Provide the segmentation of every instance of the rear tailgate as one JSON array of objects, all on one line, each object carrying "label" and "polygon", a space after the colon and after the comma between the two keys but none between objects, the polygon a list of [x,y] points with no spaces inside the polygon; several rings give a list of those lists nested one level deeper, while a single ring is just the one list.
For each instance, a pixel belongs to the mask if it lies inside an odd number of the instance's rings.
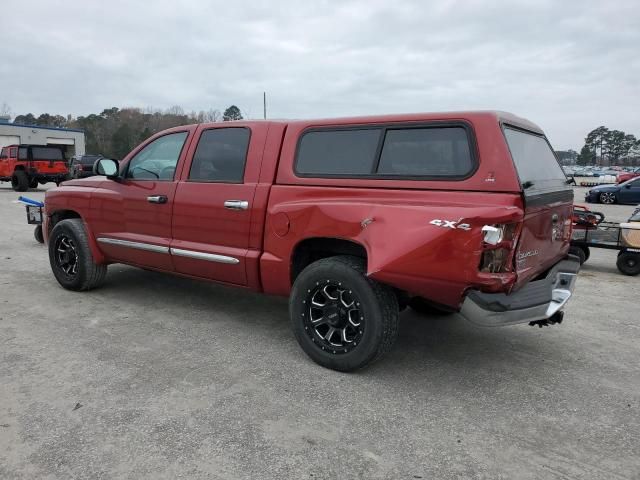
[{"label": "rear tailgate", "polygon": [[564,258],[568,252],[571,233],[571,222],[573,203],[573,189],[567,185],[567,180],[546,138],[542,135],[506,125],[504,132],[521,184],[525,213],[523,224],[514,259],[517,276],[516,288],[531,280]]},{"label": "rear tailgate", "polygon": [[63,161],[35,161],[31,162],[31,168],[36,170],[37,173],[42,174],[64,174],[68,172],[68,168],[66,163],[63,159]]},{"label": "rear tailgate", "polygon": [[32,146],[30,154],[31,167],[41,174],[63,174],[68,172],[67,162],[61,149],[57,147],[45,146]]}]

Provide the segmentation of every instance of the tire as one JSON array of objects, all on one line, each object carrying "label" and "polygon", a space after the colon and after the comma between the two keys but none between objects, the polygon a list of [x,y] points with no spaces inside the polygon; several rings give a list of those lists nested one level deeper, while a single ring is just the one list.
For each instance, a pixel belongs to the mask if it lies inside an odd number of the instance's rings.
[{"label": "tire", "polygon": [[583,251],[585,255],[585,262],[589,260],[590,256],[590,248],[587,246],[582,246],[581,248]]},{"label": "tire", "polygon": [[42,225],[37,225],[34,230],[34,237],[37,242],[42,244],[44,243],[44,239]]},{"label": "tire", "polygon": [[29,188],[34,189],[38,187],[38,181],[36,178],[32,178],[29,182]]},{"label": "tire", "polygon": [[[357,370],[379,359],[391,349],[398,335],[399,319],[398,299],[393,289],[367,278],[364,259],[350,256],[336,256],[319,260],[306,267],[300,274],[294,283],[289,302],[290,318],[293,332],[300,346],[311,359],[323,367],[344,372]],[[316,306],[324,302],[321,308]]]},{"label": "tire", "polygon": [[16,170],[12,176],[11,181],[13,190],[19,192],[24,192],[28,190],[30,182],[26,172],[20,170]]},{"label": "tire", "polygon": [[605,204],[612,204],[616,203],[616,197],[615,193],[611,192],[603,192],[598,195],[598,199],[600,203]]},{"label": "tire", "polygon": [[96,288],[102,284],[107,272],[107,266],[95,263],[89,246],[87,234],[81,219],[74,218],[61,221],[55,225],[50,235],[48,243],[49,259],[53,274],[62,287],[69,290],[84,291]]},{"label": "tire", "polygon": [[411,298],[407,292],[396,289],[395,288],[395,293],[397,298],[399,309],[400,313],[401,312],[407,309],[409,305]]},{"label": "tire", "polygon": [[580,261],[580,265],[584,264],[587,259],[587,256],[583,247],[573,246],[571,246],[569,250],[569,254],[574,255],[578,257]]},{"label": "tire", "polygon": [[630,252],[622,251],[618,256],[616,264],[617,267],[620,272],[626,275],[633,276],[640,274],[640,254]]},{"label": "tire", "polygon": [[420,314],[425,315],[443,315],[452,313],[452,311],[438,305],[424,298],[420,297],[413,297],[409,303],[409,307],[414,311]]}]

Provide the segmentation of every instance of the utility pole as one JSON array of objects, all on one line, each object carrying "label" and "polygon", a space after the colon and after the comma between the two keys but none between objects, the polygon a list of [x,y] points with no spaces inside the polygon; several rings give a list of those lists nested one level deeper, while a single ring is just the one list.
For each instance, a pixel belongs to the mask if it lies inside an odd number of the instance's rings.
[{"label": "utility pole", "polygon": [[267,113],[266,100],[266,92],[263,92],[263,112],[264,118],[266,121],[267,117]]}]

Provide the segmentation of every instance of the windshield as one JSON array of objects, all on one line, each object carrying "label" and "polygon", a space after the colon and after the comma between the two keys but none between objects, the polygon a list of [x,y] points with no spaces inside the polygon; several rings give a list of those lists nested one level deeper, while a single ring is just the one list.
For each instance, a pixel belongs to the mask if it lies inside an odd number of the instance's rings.
[{"label": "windshield", "polygon": [[549,144],[544,136],[505,126],[504,133],[525,195],[535,195],[548,192],[569,189],[567,179],[554,154]]},{"label": "windshield", "polygon": [[93,165],[97,159],[102,158],[102,157],[96,155],[94,156],[84,156],[80,158],[80,163],[83,165]]}]

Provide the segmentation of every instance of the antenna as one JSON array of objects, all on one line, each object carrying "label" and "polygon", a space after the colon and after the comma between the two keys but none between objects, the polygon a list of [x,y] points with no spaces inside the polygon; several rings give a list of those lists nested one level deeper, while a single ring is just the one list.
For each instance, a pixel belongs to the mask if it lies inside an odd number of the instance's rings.
[{"label": "antenna", "polygon": [[266,92],[263,92],[263,112],[264,118],[266,121],[267,117],[267,113],[266,98]]}]

